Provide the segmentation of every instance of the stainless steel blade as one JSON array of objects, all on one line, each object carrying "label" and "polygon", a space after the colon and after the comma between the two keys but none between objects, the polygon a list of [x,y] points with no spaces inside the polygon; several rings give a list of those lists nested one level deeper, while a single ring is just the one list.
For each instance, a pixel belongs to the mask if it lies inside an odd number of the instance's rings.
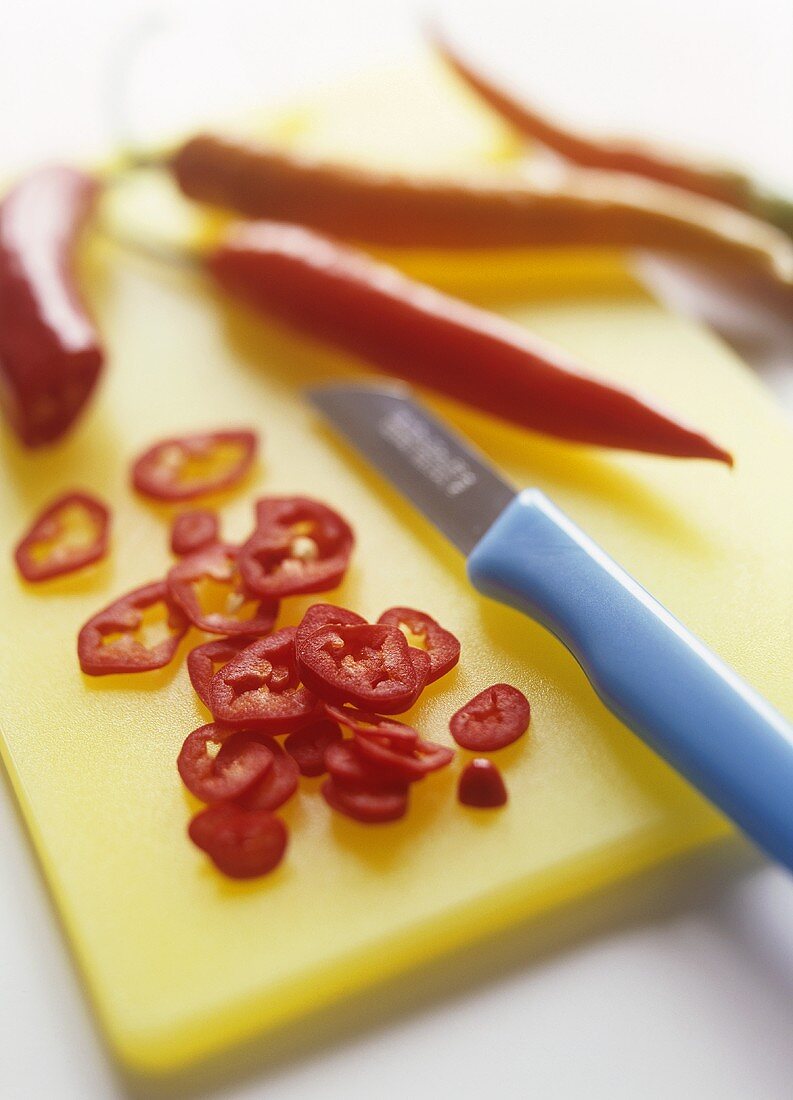
[{"label": "stainless steel blade", "polygon": [[515,491],[469,443],[438,421],[412,398],[407,388],[370,386],[359,384],[339,384],[309,390],[308,398],[327,420],[463,552],[466,556],[515,495]]}]

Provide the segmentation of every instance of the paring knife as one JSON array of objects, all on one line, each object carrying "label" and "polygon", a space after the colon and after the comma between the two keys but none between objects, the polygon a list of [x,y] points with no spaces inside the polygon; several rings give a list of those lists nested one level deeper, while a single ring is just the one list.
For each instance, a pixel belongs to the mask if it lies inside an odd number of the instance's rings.
[{"label": "paring knife", "polygon": [[344,384],[310,390],[309,400],[348,441],[422,511],[466,556],[469,579],[480,592],[531,616],[553,632],[575,656],[604,704],[730,818],[765,852],[793,870],[793,727],[605,553],[538,489],[516,492],[472,447],[417,404],[406,389]]}]

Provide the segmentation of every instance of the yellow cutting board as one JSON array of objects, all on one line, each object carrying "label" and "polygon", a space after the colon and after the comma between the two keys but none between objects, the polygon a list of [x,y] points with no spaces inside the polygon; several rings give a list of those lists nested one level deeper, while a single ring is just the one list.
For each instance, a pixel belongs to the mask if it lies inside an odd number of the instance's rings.
[{"label": "yellow cutting board", "polygon": [[[91,297],[109,344],[109,369],[95,404],[72,438],[49,452],[23,453],[6,433],[2,438],[2,630],[0,664],[4,758],[50,887],[103,1026],[120,1059],[140,1072],[166,1072],[724,831],[726,824],[605,711],[571,657],[539,627],[477,596],[466,583],[462,561],[401,500],[332,441],[301,401],[302,386],[361,368],[266,325],[215,297],[199,278],[163,269],[97,242],[86,260]],[[222,502],[225,534],[236,539],[249,528],[256,494],[301,493],[327,500],[351,519],[359,538],[354,564],[337,599],[371,617],[395,602],[425,608],[461,637],[463,658],[457,671],[427,692],[413,716],[427,736],[448,742],[447,718],[463,701],[493,681],[508,680],[526,691],[535,712],[529,736],[500,754],[511,802],[497,814],[465,810],[454,799],[461,760],[417,788],[409,816],[400,823],[370,829],[330,814],[312,781],[283,811],[293,834],[287,860],[270,878],[245,884],[224,880],[184,836],[193,804],[180,784],[174,763],[183,737],[206,718],[190,689],[183,660],[194,634],[171,669],[136,677],[83,678],[77,666],[74,638],[83,620],[113,597],[167,569],[167,512],[133,496],[128,487],[129,460],[150,442],[170,433],[238,424],[257,426],[264,434],[264,456],[244,490]],[[614,258],[443,259],[414,255],[406,265],[504,311],[574,353],[600,375],[641,388],[736,452],[735,473],[716,465],[600,452],[540,439],[435,399],[431,403],[472,437],[520,485],[540,485],[643,583],[786,713],[793,716],[793,513],[789,491],[793,438],[778,410],[751,374],[715,338],[664,312],[637,288]],[[370,76],[292,116],[279,132],[297,146],[405,167],[454,169],[510,154],[504,134],[430,68]],[[30,588],[16,578],[10,559],[13,544],[35,512],[56,493],[82,485],[114,503],[111,559],[77,578]],[[147,221],[175,208],[174,200],[144,188],[134,203]],[[286,603],[281,622],[296,622],[310,599]]]}]

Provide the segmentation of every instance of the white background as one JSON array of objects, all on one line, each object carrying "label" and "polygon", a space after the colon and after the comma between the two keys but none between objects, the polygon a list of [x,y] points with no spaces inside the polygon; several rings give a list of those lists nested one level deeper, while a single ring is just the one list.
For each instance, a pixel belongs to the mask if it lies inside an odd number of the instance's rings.
[{"label": "white background", "polygon": [[[283,1100],[294,1098],[500,1097],[730,1100],[788,1100],[793,1094],[793,881],[735,841],[659,869],[416,974],[399,987],[398,1008],[382,1009],[374,992],[271,1043],[239,1053],[221,1075],[204,1073],[179,1082],[166,1095]],[[129,97],[137,133],[171,132],[189,121],[269,98],[285,98],[363,65],[406,56],[419,48],[413,15],[428,4],[341,0],[307,3],[145,3],[129,0],[5,0],[0,39],[0,174],[7,175],[43,157],[99,154],[112,143],[118,125],[108,107],[121,59],[152,25],[160,28],[132,75]],[[436,3],[465,44],[562,115],[594,127],[648,134],[748,163],[793,194],[793,4],[788,0],[598,0],[540,0],[512,3]],[[7,787],[0,782],[0,1097],[4,1100],[88,1100],[160,1096],[154,1085],[125,1080],[109,1061],[94,1027]]]}]

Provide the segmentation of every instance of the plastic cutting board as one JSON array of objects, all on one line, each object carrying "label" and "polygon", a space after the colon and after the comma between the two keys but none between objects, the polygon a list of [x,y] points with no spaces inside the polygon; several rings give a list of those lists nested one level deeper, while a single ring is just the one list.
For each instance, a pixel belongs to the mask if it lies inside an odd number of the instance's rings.
[{"label": "plastic cutting board", "polygon": [[[0,667],[4,759],[62,920],[102,1024],[119,1058],[139,1072],[169,1071],[692,845],[724,832],[724,822],[607,713],[564,648],[531,623],[478,597],[466,584],[462,562],[424,522],[327,435],[300,400],[303,385],[363,370],[222,303],[199,278],[160,268],[97,242],[85,259],[90,295],[108,339],[110,364],[98,399],[72,439],[48,453],[23,453],[6,433],[2,437],[2,621]],[[264,433],[264,458],[243,491],[222,502],[226,536],[243,535],[256,494],[296,492],[325,499],[349,516],[359,535],[354,567],[337,599],[371,617],[395,603],[425,607],[461,637],[464,657],[457,672],[427,692],[414,717],[429,737],[447,741],[447,718],[464,700],[493,681],[508,680],[525,689],[535,709],[530,735],[499,755],[512,800],[499,814],[464,810],[453,797],[461,762],[417,788],[409,817],[393,825],[370,829],[332,815],[310,782],[284,811],[293,835],[287,860],[273,876],[245,885],[223,880],[184,836],[193,804],[179,782],[174,762],[184,735],[206,719],[190,689],[182,658],[162,673],[90,680],[78,671],[74,639],[83,620],[119,593],[163,574],[168,565],[166,511],[133,496],[127,482],[130,459],[148,443],[171,432],[252,423]],[[580,356],[593,372],[643,389],[735,451],[738,468],[599,452],[535,437],[438,400],[431,403],[465,431],[520,485],[539,485],[677,614],[787,714],[793,714],[793,511],[790,494],[793,435],[754,376],[713,337],[664,312],[635,286],[616,257],[525,256],[509,258],[403,256],[404,265],[510,315]],[[278,132],[297,146],[393,166],[450,171],[510,156],[504,134],[433,69],[370,75],[290,116]],[[10,550],[34,512],[60,491],[79,484],[113,502],[113,555],[90,573],[33,589],[15,578]],[[173,198],[143,186],[124,215],[147,222],[178,215]],[[295,622],[309,599],[286,603],[281,622]]]}]

